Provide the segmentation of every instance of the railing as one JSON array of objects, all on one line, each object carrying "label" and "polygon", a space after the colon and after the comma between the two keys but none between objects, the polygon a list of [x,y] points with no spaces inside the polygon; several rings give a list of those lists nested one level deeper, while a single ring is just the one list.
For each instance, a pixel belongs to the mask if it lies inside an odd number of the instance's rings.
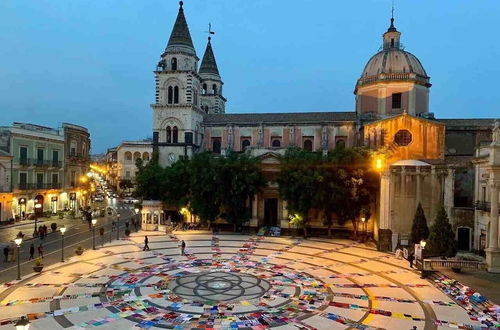
[{"label": "railing", "polygon": [[15,187],[19,190],[35,190],[54,189],[61,189],[61,183],[20,183]]},{"label": "railing", "polygon": [[424,83],[429,83],[429,79],[425,77],[419,75],[415,73],[381,73],[377,75],[360,78],[358,82],[358,85],[362,85],[368,83],[381,80],[415,80]]},{"label": "railing", "polygon": [[[476,201],[474,206],[476,210],[482,210],[480,211],[490,212],[491,210],[491,204],[490,202],[482,201]],[[500,207],[499,209],[499,215],[500,213]]]},{"label": "railing", "polygon": [[458,269],[482,270],[487,269],[487,265],[488,264],[476,261],[460,260],[451,260],[429,259],[424,259],[423,266],[423,271],[432,271],[445,268]]},{"label": "railing", "polygon": [[46,160],[34,159],[23,158],[19,159],[19,164],[22,166],[26,166],[45,167],[55,167],[59,168],[62,167],[62,161]]}]

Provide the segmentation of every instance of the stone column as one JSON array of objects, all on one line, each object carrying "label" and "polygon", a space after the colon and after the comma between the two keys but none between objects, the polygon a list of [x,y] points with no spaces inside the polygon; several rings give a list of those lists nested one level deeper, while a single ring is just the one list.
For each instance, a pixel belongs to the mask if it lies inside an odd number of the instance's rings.
[{"label": "stone column", "polygon": [[382,229],[390,229],[389,224],[389,217],[390,213],[389,204],[390,170],[388,169],[383,172],[381,176],[380,189],[380,194],[379,215],[380,213],[379,228]]},{"label": "stone column", "polygon": [[490,196],[491,209],[490,210],[490,221],[489,244],[490,249],[498,249],[499,243],[499,224],[498,209],[499,193],[499,189],[497,185],[493,184],[490,187],[491,191]]},{"label": "stone column", "polygon": [[250,222],[250,226],[253,227],[257,227],[258,225],[258,196],[256,195],[254,195],[252,202],[252,217]]}]

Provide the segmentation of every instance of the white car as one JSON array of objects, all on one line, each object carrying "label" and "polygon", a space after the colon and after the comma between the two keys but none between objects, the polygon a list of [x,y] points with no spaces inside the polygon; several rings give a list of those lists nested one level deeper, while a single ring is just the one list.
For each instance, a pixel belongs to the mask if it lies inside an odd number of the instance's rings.
[{"label": "white car", "polygon": [[127,204],[132,204],[140,202],[138,201],[139,200],[131,197],[127,197],[123,199],[123,202]]},{"label": "white car", "polygon": [[98,196],[95,196],[94,200],[97,202],[101,202],[104,201],[104,197],[100,195],[96,195]]}]

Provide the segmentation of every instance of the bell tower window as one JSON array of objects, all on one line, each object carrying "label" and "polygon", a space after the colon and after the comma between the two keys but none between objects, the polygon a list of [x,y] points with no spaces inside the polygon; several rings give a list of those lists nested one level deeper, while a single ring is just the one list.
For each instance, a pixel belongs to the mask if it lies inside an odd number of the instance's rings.
[{"label": "bell tower window", "polygon": [[207,92],[207,84],[204,83],[203,85],[202,94],[206,94]]},{"label": "bell tower window", "polygon": [[394,38],[391,38],[391,48],[393,48],[395,43],[394,40]]},{"label": "bell tower window", "polygon": [[172,70],[175,70],[173,71],[177,70],[177,58],[175,57],[174,56],[171,60],[171,66]]},{"label": "bell tower window", "polygon": [[178,86],[175,86],[174,89],[173,103],[176,104],[180,103],[179,102],[179,90]]},{"label": "bell tower window", "polygon": [[167,102],[168,104],[172,104],[173,102],[173,87],[171,86],[168,87],[167,98]]},{"label": "bell tower window", "polygon": [[172,143],[178,143],[178,130],[177,126],[174,126],[172,132]]},{"label": "bell tower window", "polygon": [[213,84],[212,88],[214,96],[215,95],[217,95],[217,85],[215,84]]},{"label": "bell tower window", "polygon": [[166,141],[167,143],[171,143],[172,139],[171,140],[172,136],[172,132],[170,126],[167,126],[166,131]]}]

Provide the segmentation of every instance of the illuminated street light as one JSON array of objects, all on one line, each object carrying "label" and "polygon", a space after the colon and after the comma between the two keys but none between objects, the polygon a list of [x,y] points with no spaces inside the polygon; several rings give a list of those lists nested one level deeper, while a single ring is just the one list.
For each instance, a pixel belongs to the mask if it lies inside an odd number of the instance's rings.
[{"label": "illuminated street light", "polygon": [[60,228],[61,236],[61,262],[64,262],[64,236],[66,229],[66,227],[64,226]]},{"label": "illuminated street light", "polygon": [[35,209],[35,226],[34,230],[35,234],[38,232],[37,229],[38,213],[40,212],[38,210],[42,208],[42,204],[38,202],[34,205]]},{"label": "illuminated street light", "polygon": [[92,219],[91,221],[92,225],[93,237],[93,250],[96,250],[95,241],[95,226],[97,222],[97,219]]},{"label": "illuminated street light", "polygon": [[17,247],[17,280],[21,280],[20,269],[20,248],[22,241],[22,237],[17,237],[14,241]]}]

